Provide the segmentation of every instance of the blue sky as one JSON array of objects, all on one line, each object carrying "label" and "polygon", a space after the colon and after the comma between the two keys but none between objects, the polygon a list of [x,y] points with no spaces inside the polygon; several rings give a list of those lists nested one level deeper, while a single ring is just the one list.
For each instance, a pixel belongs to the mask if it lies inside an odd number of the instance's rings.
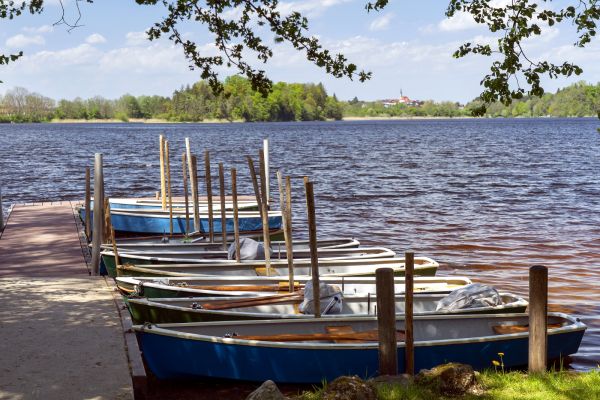
[{"label": "blue sky", "polygon": [[[350,61],[374,74],[370,82],[362,83],[333,78],[307,61],[288,45],[273,45],[275,56],[264,68],[273,80],[292,82],[323,82],[329,93],[334,93],[341,99],[357,98],[368,100],[397,97],[402,89],[404,94],[415,99],[451,100],[465,102],[475,97],[481,90],[479,82],[489,68],[490,58],[473,56],[457,60],[450,57],[454,50],[464,41],[492,41],[494,36],[483,27],[476,25],[468,15],[460,15],[448,21],[444,14],[447,2],[428,0],[413,2],[391,2],[384,11],[367,13],[364,8],[365,0],[296,0],[281,2],[282,10],[299,10],[309,17],[311,32],[319,37],[324,45],[333,51],[345,54]],[[0,35],[0,50],[5,53],[22,49],[26,56],[10,66],[0,66],[0,94],[15,86],[20,86],[56,99],[65,98],[101,96],[114,99],[125,93],[171,95],[174,89],[198,80],[198,72],[189,70],[181,50],[166,40],[148,42],[143,32],[162,16],[165,11],[159,6],[139,6],[132,0],[101,0],[92,4],[82,3],[82,26],[70,32],[63,26],[53,26],[61,14],[58,0],[46,0],[46,9],[42,15],[26,15],[11,21],[3,20]],[[529,56],[577,62],[585,70],[582,76],[565,80],[547,82],[547,89],[552,90],[582,79],[594,83],[600,81],[600,46],[595,41],[585,49],[574,48],[571,44],[575,37],[571,26],[544,28],[544,35],[526,43]],[[186,36],[194,39],[209,53],[213,51],[211,37],[201,25],[189,24],[184,30]],[[66,0],[67,17],[73,21],[75,8],[74,0]],[[235,72],[222,69],[223,78]]]}]

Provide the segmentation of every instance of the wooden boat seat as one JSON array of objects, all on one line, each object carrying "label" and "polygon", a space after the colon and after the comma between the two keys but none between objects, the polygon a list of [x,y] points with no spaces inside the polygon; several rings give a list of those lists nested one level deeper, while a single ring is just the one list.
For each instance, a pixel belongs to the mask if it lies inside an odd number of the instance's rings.
[{"label": "wooden boat seat", "polygon": [[[529,331],[529,325],[497,325],[492,327],[495,334],[504,334],[521,333]],[[548,324],[548,329],[556,329],[564,325],[561,323],[554,324]]]},{"label": "wooden boat seat", "polygon": [[[244,335],[234,337],[238,339],[265,341],[285,342],[298,341],[331,341],[335,343],[353,343],[374,342],[378,341],[378,333],[377,329],[366,331],[354,331],[351,326],[328,326],[325,333],[295,334],[258,335]],[[397,340],[401,342],[405,340],[405,331],[401,330],[396,331]]]}]

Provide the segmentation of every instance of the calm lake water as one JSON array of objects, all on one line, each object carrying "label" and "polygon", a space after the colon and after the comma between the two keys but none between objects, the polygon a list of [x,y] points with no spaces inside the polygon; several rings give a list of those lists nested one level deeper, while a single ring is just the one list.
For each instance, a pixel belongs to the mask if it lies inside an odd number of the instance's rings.
[{"label": "calm lake water", "polygon": [[[598,119],[503,120],[427,120],[374,122],[138,125],[132,124],[0,125],[0,181],[5,202],[24,202],[82,198],[84,193],[84,167],[92,165],[94,152],[104,153],[106,191],[109,196],[152,196],[159,188],[158,135],[164,133],[171,142],[174,194],[181,194],[181,159],[185,137],[190,137],[194,151],[200,155],[210,149],[214,175],[219,161],[228,168],[238,167],[239,193],[252,194],[245,154],[254,155],[256,161],[264,137],[271,138],[271,194],[277,200],[276,169],[293,176],[295,233],[305,237],[305,212],[301,176],[309,175],[315,183],[319,236],[354,236],[366,244],[387,246],[399,252],[412,248],[419,255],[431,256],[441,263],[440,275],[459,274],[521,294],[527,294],[528,267],[537,263],[550,267],[550,309],[578,314],[589,326],[579,353],[573,358],[572,367],[585,370],[600,364],[600,135],[596,130]],[[218,180],[213,179],[215,193]]]}]

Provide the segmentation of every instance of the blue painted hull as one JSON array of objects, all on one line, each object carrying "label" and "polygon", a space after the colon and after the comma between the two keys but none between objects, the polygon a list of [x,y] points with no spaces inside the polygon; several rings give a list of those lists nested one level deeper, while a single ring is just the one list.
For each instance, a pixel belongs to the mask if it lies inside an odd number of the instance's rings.
[{"label": "blue painted hull", "polygon": [[[138,332],[141,347],[147,364],[155,375],[161,379],[186,378],[219,378],[248,381],[264,381],[270,379],[280,383],[319,383],[325,380],[330,381],[342,375],[356,375],[366,378],[377,375],[378,361],[378,351],[376,346],[369,346],[350,348],[297,348],[234,344],[195,340],[142,332]],[[519,337],[477,342],[431,345],[420,345],[417,341],[415,349],[415,370],[428,369],[447,362],[459,362],[468,364],[479,370],[492,367],[492,360],[498,360],[498,352],[504,353],[504,363],[506,368],[527,365],[528,347],[528,337]],[[548,336],[549,360],[577,353],[584,331],[572,331]],[[404,373],[404,348],[402,342],[398,348],[399,371]]]},{"label": "blue painted hull", "polygon": [[[111,213],[111,221],[116,232],[140,233],[149,234],[162,234],[170,232],[170,227],[169,216],[149,216],[129,214],[119,214]],[[243,217],[239,218],[239,232],[262,232],[262,219],[259,217]],[[173,215],[173,234],[185,234],[186,221],[185,216],[177,215]],[[281,216],[271,216],[269,219],[269,226],[270,230],[280,230],[282,223]],[[222,226],[220,217],[213,219],[214,233],[218,234],[222,233]],[[233,218],[226,218],[226,232],[234,234],[234,223]],[[207,218],[200,218],[201,231],[205,233],[209,232],[209,222]],[[79,211],[81,219],[85,221],[85,211],[82,207]],[[190,221],[190,227],[193,228],[193,218]]]}]

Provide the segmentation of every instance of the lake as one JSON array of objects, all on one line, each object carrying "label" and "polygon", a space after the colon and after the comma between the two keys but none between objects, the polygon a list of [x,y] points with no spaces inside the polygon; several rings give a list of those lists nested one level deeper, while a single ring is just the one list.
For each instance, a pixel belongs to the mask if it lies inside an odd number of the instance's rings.
[{"label": "lake", "polygon": [[[441,263],[440,275],[459,274],[521,294],[527,294],[528,267],[539,263],[549,267],[551,310],[578,314],[589,327],[579,352],[570,365],[578,370],[594,368],[600,363],[600,140],[598,119],[504,119],[428,120],[243,124],[48,124],[0,125],[0,182],[5,203],[84,198],[84,166],[92,166],[94,153],[104,153],[106,191],[108,196],[152,196],[160,188],[159,175],[158,134],[165,134],[170,140],[174,194],[182,195],[181,162],[185,136],[191,139],[193,151],[201,157],[205,149],[211,151],[212,172],[216,175],[218,161],[238,169],[239,193],[252,194],[245,155],[253,155],[256,162],[263,138],[270,137],[271,193],[278,200],[275,170],[293,176],[294,229],[298,237],[306,236],[306,216],[301,176],[308,175],[315,183],[318,236],[352,236],[367,244],[387,246],[401,253],[412,248],[417,255],[430,256]],[[218,180],[213,177],[214,193],[218,193]],[[203,163],[199,157],[199,175],[203,176]]]}]

